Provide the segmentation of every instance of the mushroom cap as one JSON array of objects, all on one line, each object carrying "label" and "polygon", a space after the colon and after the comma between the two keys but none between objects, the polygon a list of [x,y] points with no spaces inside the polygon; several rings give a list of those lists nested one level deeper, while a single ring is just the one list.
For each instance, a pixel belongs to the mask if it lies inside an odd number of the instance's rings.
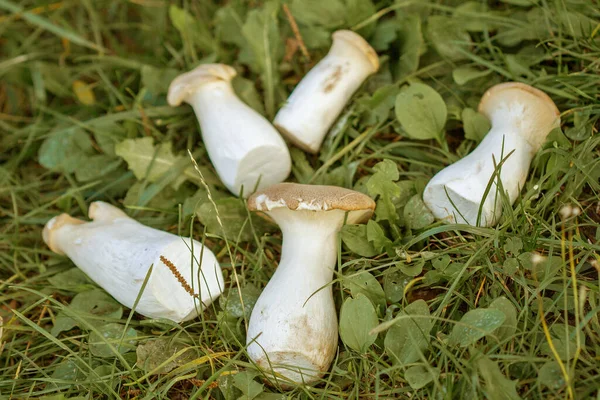
[{"label": "mushroom cap", "polygon": [[285,208],[292,210],[327,211],[333,210],[352,211],[365,211],[363,220],[368,220],[376,206],[375,202],[368,196],[359,192],[341,187],[321,185],[311,185],[292,183],[280,183],[252,194],[248,199],[248,208],[252,211],[269,211],[280,208]]},{"label": "mushroom cap", "polygon": [[198,87],[209,82],[222,81],[230,81],[236,76],[237,72],[233,67],[223,64],[203,64],[188,72],[181,74],[172,81],[169,87],[167,98],[169,105],[173,106],[177,106],[184,102],[189,95],[195,92]]},{"label": "mushroom cap", "polygon": [[348,30],[337,30],[332,35],[333,40],[342,40],[354,46],[360,50],[367,58],[373,67],[373,72],[376,72],[379,68],[380,65],[377,53],[375,51],[372,47],[363,37],[356,33],[352,31]]},{"label": "mushroom cap", "polygon": [[[508,82],[493,86],[485,92],[479,104],[478,111],[494,122],[494,115],[500,110],[507,110],[513,119],[517,119],[516,126],[520,128],[527,141],[537,150],[551,130],[560,125],[560,112],[551,98],[544,92],[529,85],[517,82]],[[506,114],[498,117],[506,120]]]}]

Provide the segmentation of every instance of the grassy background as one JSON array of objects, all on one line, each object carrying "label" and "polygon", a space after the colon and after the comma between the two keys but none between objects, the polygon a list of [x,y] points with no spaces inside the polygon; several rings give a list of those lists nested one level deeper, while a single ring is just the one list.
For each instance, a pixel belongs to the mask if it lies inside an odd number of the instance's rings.
[{"label": "grassy background", "polygon": [[[127,0],[0,1],[0,315],[4,320],[0,359],[0,398],[214,398],[218,399],[335,398],[600,398],[599,175],[600,6],[596,0],[414,1],[327,0],[285,2],[297,23],[308,54],[304,54],[280,2]],[[427,304],[427,339],[408,360],[393,354],[414,326],[401,319],[392,329],[382,329],[373,344],[359,351],[341,344],[332,368],[319,385],[284,392],[266,382],[245,356],[243,342],[249,309],[278,264],[281,239],[277,228],[248,216],[242,201],[232,197],[218,181],[206,156],[191,108],[166,106],[166,89],[172,77],[202,62],[223,62],[235,66],[240,75],[233,84],[242,99],[270,118],[304,74],[328,51],[331,31],[351,27],[367,37],[381,56],[382,67],[353,98],[317,157],[293,149],[294,169],[290,180],[352,187],[368,192],[368,181],[395,184],[392,215],[376,214],[379,235],[366,235],[364,228],[344,231],[338,273],[332,287],[338,306],[356,295],[357,275],[382,324],[400,315],[409,304]],[[128,214],[153,227],[204,239],[222,263],[229,292],[198,319],[181,325],[144,319],[123,309],[79,272],[68,259],[51,253],[41,240],[42,224],[62,211],[82,217],[95,199],[126,207]],[[464,110],[475,109],[482,93],[493,84],[511,80],[524,82],[548,92],[562,112],[562,132],[555,131],[533,162],[530,178],[515,206],[506,208],[499,226],[490,229],[433,223],[415,199],[433,173],[473,150],[481,133]],[[419,80],[433,87],[443,98],[448,112],[444,132],[435,141],[409,136],[396,120],[393,103],[401,85]],[[463,318],[470,310],[500,308],[507,318],[501,328],[482,322],[479,335],[460,343],[453,336],[469,337]],[[220,227],[206,192],[185,151],[191,149],[224,219]],[[142,164],[135,154],[149,155],[155,162]]]}]

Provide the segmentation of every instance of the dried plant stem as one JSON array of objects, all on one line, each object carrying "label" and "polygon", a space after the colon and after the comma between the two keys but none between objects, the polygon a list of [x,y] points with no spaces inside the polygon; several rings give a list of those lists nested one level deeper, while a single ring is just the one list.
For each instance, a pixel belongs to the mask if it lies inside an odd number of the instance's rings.
[{"label": "dried plant stem", "polygon": [[309,63],[311,59],[309,52],[306,47],[302,37],[299,31],[299,29],[294,17],[293,16],[288,7],[287,4],[283,4],[283,9],[290,24],[292,30],[297,41],[301,51]]},{"label": "dried plant stem", "polygon": [[187,293],[189,293],[192,297],[196,298],[200,297],[194,292],[192,288],[178,270],[176,266],[169,260],[165,257],[161,255],[160,259],[163,264],[169,268],[169,269]]}]

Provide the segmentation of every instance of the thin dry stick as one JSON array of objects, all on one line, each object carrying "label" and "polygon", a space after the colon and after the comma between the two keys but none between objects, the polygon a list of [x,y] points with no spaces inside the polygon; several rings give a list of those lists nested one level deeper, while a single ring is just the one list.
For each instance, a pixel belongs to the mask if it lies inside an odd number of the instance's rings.
[{"label": "thin dry stick", "polygon": [[297,24],[287,5],[288,4],[283,4],[283,9],[290,24],[292,30],[300,48],[303,54],[309,63],[311,60],[310,55],[305,45]]},{"label": "thin dry stick", "polygon": [[162,255],[159,258],[164,265],[167,266],[172,273],[187,293],[189,293],[192,297],[197,298],[199,297],[193,290],[178,270],[176,266],[172,262]]}]

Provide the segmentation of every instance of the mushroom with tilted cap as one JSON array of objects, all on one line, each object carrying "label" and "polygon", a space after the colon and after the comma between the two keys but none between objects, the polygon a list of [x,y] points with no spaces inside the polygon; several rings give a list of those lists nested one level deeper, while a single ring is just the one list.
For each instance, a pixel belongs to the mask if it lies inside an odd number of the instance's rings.
[{"label": "mushroom with tilted cap", "polygon": [[175,78],[170,85],[167,100],[171,106],[177,106],[186,101],[192,106],[199,121],[202,137],[208,153],[217,173],[227,188],[235,195],[239,195],[243,188],[246,197],[257,188],[262,188],[284,181],[291,171],[291,158],[286,143],[269,121],[237,97],[230,82],[237,73],[232,67],[221,64],[205,64]]},{"label": "mushroom with tilted cap", "polygon": [[337,258],[338,233],[345,223],[352,224],[367,222],[375,208],[375,203],[369,196],[341,187],[282,183],[251,195],[248,200],[248,210],[264,212],[279,225],[283,234],[282,254],[278,268],[257,301],[252,312],[247,333],[247,350],[252,360],[265,370],[272,370],[293,382],[311,383],[319,379],[328,369],[336,351],[338,335],[338,325],[331,284]]},{"label": "mushroom with tilted cap", "polygon": [[142,315],[153,318],[163,318],[178,322],[192,319],[222,293],[224,285],[221,269],[213,253],[199,242],[145,226],[126,215],[123,211],[105,202],[97,201],[89,206],[89,217],[94,221],[88,222],[74,218],[67,214],[61,214],[48,221],[43,230],[43,240],[53,252],[67,256],[94,281],[123,305],[133,308],[151,265],[153,269],[135,310]]},{"label": "mushroom with tilted cap", "polygon": [[350,98],[368,76],[376,72],[379,68],[379,62],[377,54],[367,41],[358,34],[348,30],[340,30],[333,33],[333,42],[329,53],[301,80],[276,116],[273,123],[288,140],[305,151],[312,153],[318,152],[326,134],[341,112]]},{"label": "mushroom with tilted cap", "polygon": [[[459,161],[445,168],[432,178],[424,190],[423,199],[436,218],[453,223],[466,223],[470,225],[491,226],[498,222],[502,209],[502,203],[499,191],[504,190],[511,205],[515,202],[526,179],[531,161],[551,131],[560,126],[560,113],[551,98],[543,92],[523,83],[510,82],[496,85],[489,89],[483,96],[478,110],[491,121],[491,129],[474,151]],[[487,194],[488,185],[493,176],[493,182]],[[500,185],[494,171],[499,171]]]}]

